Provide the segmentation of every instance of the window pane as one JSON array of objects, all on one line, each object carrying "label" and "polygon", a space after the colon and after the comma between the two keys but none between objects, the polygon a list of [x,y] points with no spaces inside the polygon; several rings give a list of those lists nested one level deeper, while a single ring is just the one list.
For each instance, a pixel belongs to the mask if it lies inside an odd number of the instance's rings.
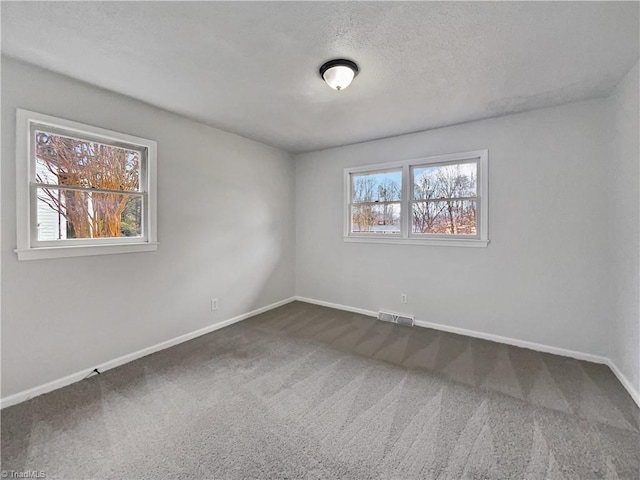
[{"label": "window pane", "polygon": [[477,162],[450,165],[417,167],[412,169],[414,186],[413,197],[414,200],[421,200],[445,198],[473,197],[477,196]]},{"label": "window pane", "polygon": [[437,234],[446,235],[477,235],[477,223],[476,200],[453,200],[448,201],[417,202],[413,203],[412,228],[412,232],[417,233]]},{"label": "window pane", "polygon": [[51,188],[37,188],[37,225],[39,241],[61,240],[76,238],[89,238],[138,237],[142,236],[142,196],[122,194],[91,192]]},{"label": "window pane", "polygon": [[41,130],[34,130],[36,165],[36,182],[41,183],[126,191],[139,191],[140,185],[141,153],[138,151],[55,134]]},{"label": "window pane", "polygon": [[370,205],[354,205],[352,208],[352,224],[351,229],[352,233],[364,233],[364,232],[376,234],[400,234],[400,216],[401,208],[400,203],[391,203],[393,204]]},{"label": "window pane", "polygon": [[352,174],[352,203],[397,201],[401,200],[402,170],[382,172],[360,174]]}]

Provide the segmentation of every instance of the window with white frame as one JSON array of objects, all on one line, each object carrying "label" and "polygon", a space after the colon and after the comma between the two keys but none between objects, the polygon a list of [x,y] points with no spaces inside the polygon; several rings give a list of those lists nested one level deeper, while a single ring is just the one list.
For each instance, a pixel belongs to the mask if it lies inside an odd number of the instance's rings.
[{"label": "window with white frame", "polygon": [[18,256],[20,260],[148,251],[157,250],[156,220],[156,142],[149,140],[24,110],[17,109],[17,181]]},{"label": "window with white frame", "polygon": [[488,242],[488,154],[487,150],[469,152],[345,169],[345,240],[355,242],[370,242],[424,244],[458,246],[486,246]]}]

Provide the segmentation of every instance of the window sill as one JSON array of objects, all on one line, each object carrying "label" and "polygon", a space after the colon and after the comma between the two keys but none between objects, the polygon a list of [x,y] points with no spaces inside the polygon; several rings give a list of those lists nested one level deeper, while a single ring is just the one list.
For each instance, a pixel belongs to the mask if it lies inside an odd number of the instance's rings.
[{"label": "window sill", "polygon": [[380,243],[387,244],[410,245],[425,245],[436,246],[459,247],[467,247],[482,248],[488,246],[490,240],[474,239],[447,239],[439,238],[435,239],[413,238],[370,237],[356,236],[346,236],[343,241],[350,243]]},{"label": "window sill", "polygon": [[89,245],[50,247],[41,247],[25,249],[18,249],[14,250],[18,255],[18,260],[34,260],[73,257],[102,255],[131,253],[156,251],[159,244],[158,242],[148,242],[144,243]]}]

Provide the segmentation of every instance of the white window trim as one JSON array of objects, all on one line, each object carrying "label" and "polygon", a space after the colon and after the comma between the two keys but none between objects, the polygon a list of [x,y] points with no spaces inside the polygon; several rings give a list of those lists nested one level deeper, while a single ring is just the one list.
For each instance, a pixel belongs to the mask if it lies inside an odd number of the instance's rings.
[{"label": "white window trim", "polygon": [[[443,246],[468,247],[485,247],[489,244],[488,227],[488,150],[478,150],[466,152],[442,155],[355,167],[344,168],[344,196],[343,233],[345,242],[364,243],[372,243]],[[466,160],[478,160],[478,185],[479,189],[477,199],[479,206],[479,235],[471,239],[461,235],[453,236],[419,234],[411,234],[410,221],[411,192],[413,185],[411,177],[411,169],[429,164],[440,164],[464,162]],[[351,174],[385,170],[389,169],[402,169],[402,187],[401,210],[401,235],[356,233],[351,233],[351,214],[350,210],[351,194]]]},{"label": "white window trim", "polygon": [[[158,249],[157,232],[157,142],[150,140],[26,110],[16,109],[16,181],[17,248],[15,250],[19,260],[30,260],[126,253],[154,251]],[[146,234],[144,239],[102,239],[94,244],[43,246],[37,246],[37,238],[33,238],[31,198],[31,183],[35,180],[34,167],[31,156],[31,127],[33,123],[71,131],[81,137],[86,136],[100,139],[106,142],[114,142],[130,144],[146,149],[147,163],[145,182],[146,197],[143,228]]]}]

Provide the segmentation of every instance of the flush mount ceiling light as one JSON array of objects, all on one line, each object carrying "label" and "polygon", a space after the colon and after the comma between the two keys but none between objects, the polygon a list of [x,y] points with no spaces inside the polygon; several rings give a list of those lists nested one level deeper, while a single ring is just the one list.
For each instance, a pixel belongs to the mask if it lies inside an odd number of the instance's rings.
[{"label": "flush mount ceiling light", "polygon": [[327,62],[320,67],[320,75],[331,88],[339,91],[349,86],[354,78],[358,73],[358,66],[352,61],[344,59],[336,59]]}]

